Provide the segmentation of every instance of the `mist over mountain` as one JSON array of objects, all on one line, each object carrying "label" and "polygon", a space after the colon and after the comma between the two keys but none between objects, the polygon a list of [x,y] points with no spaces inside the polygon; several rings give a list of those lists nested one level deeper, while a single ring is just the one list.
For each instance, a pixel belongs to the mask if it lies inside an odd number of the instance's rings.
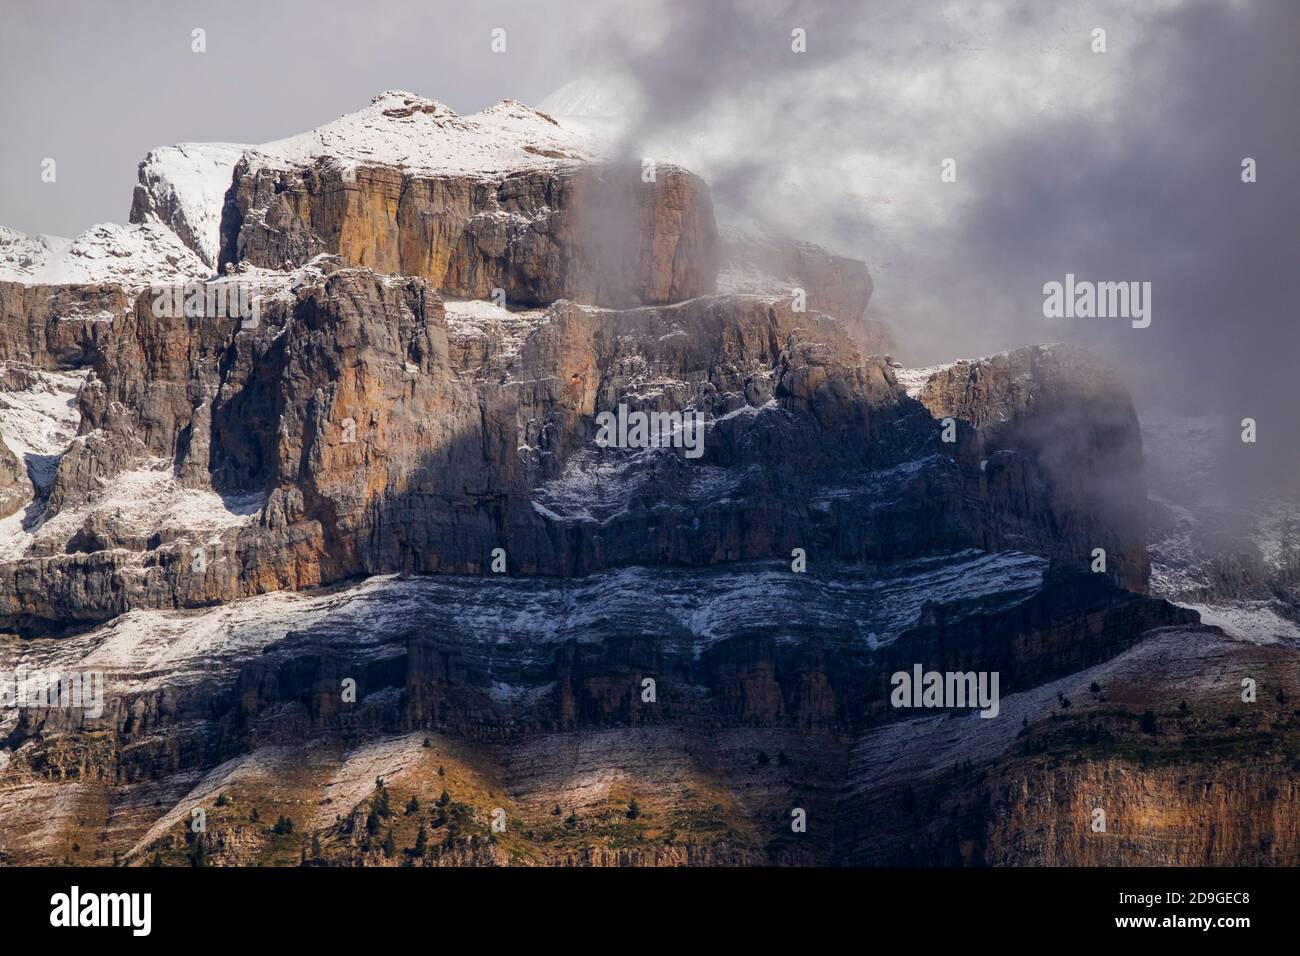
[{"label": "mist over mountain", "polygon": [[[816,4],[730,5],[725,12],[669,2],[656,8],[657,31],[612,20],[593,30],[586,52],[599,66],[541,104],[562,113],[572,107],[618,129],[627,156],[675,156],[710,180],[723,221],[805,237],[869,262],[875,285],[871,314],[892,324],[906,359],[923,364],[1042,341],[1068,341],[1100,348],[1126,375],[1143,408],[1217,420],[1215,465],[1203,478],[1219,493],[1300,493],[1300,424],[1286,410],[1292,403],[1291,373],[1300,357],[1294,320],[1297,190],[1300,133],[1289,117],[1300,74],[1291,39],[1300,27],[1294,4],[1002,4],[967,10],[882,2],[847,10]],[[1045,319],[1042,286],[1069,273],[1097,281],[1150,281],[1154,288],[1155,322],[1139,331],[1122,322]],[[1238,436],[1245,416],[1267,424],[1268,438],[1243,450]],[[1240,164],[1248,156],[1265,172],[1245,185]],[[807,53],[792,53],[790,31],[805,29]],[[956,182],[941,182],[941,162],[956,159]],[[1092,51],[1092,30],[1106,30],[1106,52]]]}]

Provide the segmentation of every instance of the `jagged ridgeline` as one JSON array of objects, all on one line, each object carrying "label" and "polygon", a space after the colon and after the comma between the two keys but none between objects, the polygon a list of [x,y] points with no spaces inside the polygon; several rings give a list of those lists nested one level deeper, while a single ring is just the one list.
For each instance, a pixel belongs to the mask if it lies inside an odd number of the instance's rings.
[{"label": "jagged ridgeline", "polygon": [[[893,362],[890,331],[865,316],[872,284],[864,264],[793,239],[720,234],[707,183],[685,168],[622,161],[590,124],[507,101],[468,117],[413,94],[392,92],[312,133],[261,146],[185,145],[152,151],[141,165],[128,226],[100,225],[74,240],[0,235],[0,665],[6,675],[104,674],[101,705],[6,707],[0,766],[0,860],[13,863],[522,864],[1296,862],[1295,824],[1268,815],[1265,794],[1293,785],[1294,712],[1272,704],[1242,711],[1237,675],[1289,685],[1283,648],[1237,642],[1148,591],[1146,492],[1138,421],[1123,382],[1086,351],[1040,346],[926,370]],[[890,677],[915,665],[934,672],[998,672],[1001,701],[992,720],[963,707],[936,714],[890,706]],[[699,435],[636,441],[635,416],[698,425]],[[1106,794],[1111,839],[1090,829],[1098,793]],[[1215,681],[1194,664],[1217,657]]]}]

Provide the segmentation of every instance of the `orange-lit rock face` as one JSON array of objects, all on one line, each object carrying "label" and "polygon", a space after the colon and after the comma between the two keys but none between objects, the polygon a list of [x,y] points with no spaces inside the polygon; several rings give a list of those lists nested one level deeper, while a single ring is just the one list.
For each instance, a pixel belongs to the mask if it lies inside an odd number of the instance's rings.
[{"label": "orange-lit rock face", "polygon": [[97,341],[104,339],[111,330],[111,320],[124,315],[131,310],[132,297],[117,284],[85,285],[31,285],[15,282],[0,282],[0,361],[16,361],[50,369],[65,369],[88,365],[93,356]]},{"label": "orange-lit rock face", "polygon": [[659,167],[653,181],[643,182],[638,167],[598,165],[538,169],[499,176],[414,175],[389,167],[364,166],[346,170],[327,162],[285,170],[256,167],[244,161],[236,168],[234,191],[223,221],[223,262],[242,262],[273,269],[302,264],[321,253],[337,254],[344,264],[424,278],[446,295],[487,299],[500,288],[511,305],[536,306],[562,299],[619,307],[680,301],[713,291],[717,268],[717,236],[709,190],[696,176],[676,167]]}]

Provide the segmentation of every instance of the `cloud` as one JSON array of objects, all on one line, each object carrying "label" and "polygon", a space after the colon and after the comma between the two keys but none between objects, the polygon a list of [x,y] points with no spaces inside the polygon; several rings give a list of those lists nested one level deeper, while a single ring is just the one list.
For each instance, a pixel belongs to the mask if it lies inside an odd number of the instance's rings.
[{"label": "cloud", "polygon": [[[623,119],[624,150],[684,162],[711,182],[723,222],[812,239],[869,262],[876,282],[872,311],[895,325],[908,357],[919,364],[1043,341],[1071,341],[1101,349],[1122,369],[1143,402],[1222,419],[1219,480],[1230,483],[1300,475],[1300,431],[1293,409],[1300,334],[1296,333],[1297,159],[1300,149],[1294,97],[1300,78],[1293,38],[1300,33],[1300,8],[1284,1],[1229,4],[1196,0],[1149,3],[831,3],[701,4],[663,0],[590,25],[579,41],[585,64],[638,89],[640,107]],[[1152,281],[1154,317],[1151,329],[1134,330],[1127,321],[1044,319],[1042,285],[1070,273],[1097,281]],[[1238,439],[1240,418],[1256,417],[1269,438],[1245,449]],[[1241,183],[1240,162],[1247,155],[1259,162],[1259,182]],[[791,52],[790,30],[807,30],[807,53]],[[956,159],[957,182],[940,182],[940,162]],[[1091,49],[1095,28],[1106,30],[1106,53]]]}]

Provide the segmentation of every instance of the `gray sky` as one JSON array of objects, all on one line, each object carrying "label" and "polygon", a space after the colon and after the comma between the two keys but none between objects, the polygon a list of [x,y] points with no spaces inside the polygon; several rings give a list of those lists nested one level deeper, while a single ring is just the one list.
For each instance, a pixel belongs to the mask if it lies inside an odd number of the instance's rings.
[{"label": "gray sky", "polygon": [[[440,100],[460,112],[472,112],[508,96],[534,102],[574,76],[574,64],[565,62],[568,17],[545,16],[540,2],[366,2],[327,0],[297,3],[239,0],[5,0],[0,48],[0,223],[25,232],[73,236],[97,222],[127,220],[138,163],[151,147],[181,142],[259,143],[305,131],[367,105],[374,94],[386,89],[407,89]],[[498,25],[507,29],[507,54],[490,52],[490,30]],[[42,158],[57,159],[57,183],[40,182]],[[191,30],[206,29],[207,53],[191,53]]]},{"label": "gray sky", "polygon": [[[0,44],[0,223],[25,231],[73,235],[95,222],[126,220],[138,161],[153,146],[184,141],[261,142],[301,132],[363,106],[380,89],[407,88],[469,113],[509,95],[531,104],[572,79],[639,88],[639,105],[625,115],[627,152],[685,161],[712,183],[721,213],[734,222],[818,241],[869,262],[877,284],[871,312],[895,325],[912,361],[941,361],[1041,341],[1073,341],[1101,348],[1121,366],[1143,401],[1222,418],[1226,425],[1250,415],[1261,423],[1259,445],[1224,444],[1224,469],[1244,475],[1300,476],[1300,426],[1296,414],[1300,286],[1300,109],[1300,4],[1289,0],[1091,0],[1076,3],[739,0],[313,3],[147,1],[19,3],[9,2]],[[1070,272],[1084,279],[1153,282],[1153,322],[1145,331],[1107,320],[1049,320],[1042,317],[1042,285]],[[1259,162],[1259,182],[1242,184],[1239,162],[1248,155]],[[490,30],[507,28],[507,54],[490,52]],[[58,160],[58,183],[40,183],[40,161]],[[938,164],[956,158],[957,183],[941,183]],[[193,27],[207,30],[207,53],[189,50]],[[807,30],[807,53],[789,49],[793,27]],[[1092,29],[1107,30],[1106,53],[1091,50]]]}]

